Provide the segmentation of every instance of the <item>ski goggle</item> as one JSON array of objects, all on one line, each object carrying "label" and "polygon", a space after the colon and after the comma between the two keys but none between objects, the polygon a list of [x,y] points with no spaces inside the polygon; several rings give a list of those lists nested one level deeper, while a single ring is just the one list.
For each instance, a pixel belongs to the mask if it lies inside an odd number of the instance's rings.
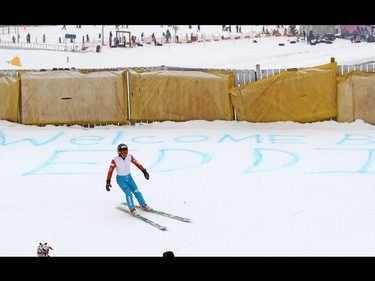
[{"label": "ski goggle", "polygon": [[128,153],[128,149],[120,149],[118,152],[122,154],[127,154]]}]

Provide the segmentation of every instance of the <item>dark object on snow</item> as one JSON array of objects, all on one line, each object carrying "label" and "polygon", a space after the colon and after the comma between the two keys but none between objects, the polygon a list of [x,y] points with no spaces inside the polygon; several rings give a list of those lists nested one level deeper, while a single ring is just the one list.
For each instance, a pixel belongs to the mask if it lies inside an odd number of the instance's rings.
[{"label": "dark object on snow", "polygon": [[334,34],[329,33],[325,33],[325,35],[324,33],[321,39],[329,41],[333,41],[337,39],[336,38]]},{"label": "dark object on snow", "polygon": [[100,45],[97,45],[96,48],[96,52],[100,52]]},{"label": "dark object on snow", "polygon": [[375,39],[373,35],[369,35],[368,40],[367,42],[370,43],[374,43],[375,41]]},{"label": "dark object on snow", "polygon": [[279,43],[279,46],[285,46],[285,44],[283,43]]},{"label": "dark object on snow", "polygon": [[332,43],[334,42],[327,40],[320,40],[319,43],[333,44]]},{"label": "dark object on snow", "polygon": [[169,258],[174,257],[175,257],[174,253],[171,251],[167,251],[163,253],[163,257]]}]

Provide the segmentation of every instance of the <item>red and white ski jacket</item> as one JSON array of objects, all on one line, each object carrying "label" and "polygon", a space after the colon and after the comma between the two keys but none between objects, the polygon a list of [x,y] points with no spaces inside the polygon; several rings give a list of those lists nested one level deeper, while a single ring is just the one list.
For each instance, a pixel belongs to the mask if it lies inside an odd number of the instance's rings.
[{"label": "red and white ski jacket", "polygon": [[127,154],[125,158],[124,158],[120,155],[116,156],[111,162],[107,175],[107,180],[111,180],[114,169],[116,169],[116,173],[120,176],[124,176],[130,174],[130,163],[132,163],[136,166],[142,171],[145,169],[131,154]]}]

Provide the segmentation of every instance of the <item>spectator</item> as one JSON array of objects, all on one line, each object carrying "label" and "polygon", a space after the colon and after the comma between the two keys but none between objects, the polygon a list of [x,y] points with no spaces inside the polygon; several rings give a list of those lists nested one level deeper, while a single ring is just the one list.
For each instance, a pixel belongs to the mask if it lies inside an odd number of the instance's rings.
[{"label": "spectator", "polygon": [[166,42],[169,42],[171,38],[171,33],[169,29],[167,29],[166,34]]},{"label": "spectator", "polygon": [[109,37],[109,45],[111,48],[112,44],[112,33],[110,30]]}]

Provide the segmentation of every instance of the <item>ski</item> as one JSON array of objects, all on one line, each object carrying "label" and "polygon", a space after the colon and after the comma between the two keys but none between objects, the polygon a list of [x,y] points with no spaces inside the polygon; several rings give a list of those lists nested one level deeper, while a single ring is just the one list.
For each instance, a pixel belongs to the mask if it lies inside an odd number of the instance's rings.
[{"label": "ski", "polygon": [[[147,211],[142,208],[141,206],[137,205],[135,205],[135,208],[143,210],[146,212],[150,212],[153,213],[167,217],[181,221],[186,222],[191,222],[191,219],[189,218],[179,216],[164,212],[159,210],[153,209],[151,211]],[[122,205],[128,206],[126,202],[123,202]]]},{"label": "ski", "polygon": [[126,212],[133,217],[137,218],[157,228],[160,230],[165,230],[168,228],[155,222],[141,215],[137,216],[133,216],[128,209],[122,208],[121,206],[117,206],[116,208],[121,211]]}]

